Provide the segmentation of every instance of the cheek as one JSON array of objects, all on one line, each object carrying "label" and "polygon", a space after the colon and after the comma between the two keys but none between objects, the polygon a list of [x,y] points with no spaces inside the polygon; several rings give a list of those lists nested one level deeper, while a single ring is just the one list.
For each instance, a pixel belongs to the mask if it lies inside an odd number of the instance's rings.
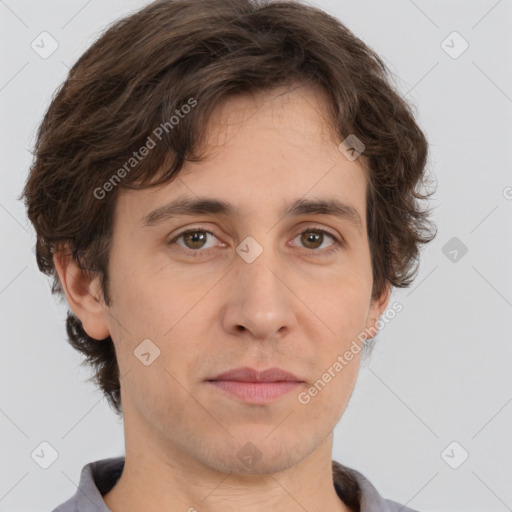
[{"label": "cheek", "polygon": [[[130,369],[135,381],[139,380],[146,389],[161,389],[159,382],[166,382],[165,389],[171,389],[175,382],[171,375],[182,381],[188,370],[189,361],[196,355],[201,353],[200,343],[204,337],[204,327],[201,335],[201,322],[197,320],[201,309],[198,304],[205,291],[198,287],[185,289],[175,283],[140,273],[131,272],[129,279],[121,279],[120,275],[116,276],[113,288],[110,324],[122,374]],[[155,361],[146,367],[137,356],[149,352],[149,359]]]},{"label": "cheek", "polygon": [[319,328],[313,328],[308,337],[314,342],[310,347],[314,352],[315,365],[314,380],[311,387],[306,390],[303,403],[311,403],[311,410],[318,414],[323,413],[338,417],[347,404],[355,384],[359,370],[363,343],[362,334],[365,328],[371,294],[370,285],[358,279],[340,279],[328,289],[316,294],[312,302],[315,306],[314,310],[324,325],[322,329],[323,336],[319,336]]},{"label": "cheek", "polygon": [[359,367],[359,357],[355,356],[350,362],[340,363],[334,356],[322,369],[315,380],[298,395],[299,411],[301,411],[307,423],[315,423],[319,426],[327,427],[327,431],[334,429],[346,409],[356,383]]},{"label": "cheek", "polygon": [[144,264],[135,259],[128,262],[123,260],[113,267],[111,274],[110,284],[112,303],[112,314],[134,338],[160,338],[175,324],[184,305],[184,301],[180,290],[171,283],[164,283],[153,270],[146,271]]},{"label": "cheek", "polygon": [[364,329],[371,301],[371,277],[359,272],[348,271],[335,275],[331,275],[329,279],[323,281],[322,285],[310,290],[309,299],[307,303],[324,323],[334,346],[339,349],[342,345],[356,336]]}]

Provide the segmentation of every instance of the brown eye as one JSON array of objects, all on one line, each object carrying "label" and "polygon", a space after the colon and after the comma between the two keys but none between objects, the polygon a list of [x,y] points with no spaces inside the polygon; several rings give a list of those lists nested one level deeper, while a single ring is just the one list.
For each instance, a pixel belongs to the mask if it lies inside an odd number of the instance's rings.
[{"label": "brown eye", "polygon": [[[312,229],[308,229],[300,233],[296,238],[300,237],[300,245],[306,249],[315,250],[330,247],[338,243],[335,237],[329,233],[323,230]],[[326,240],[327,235],[327,242],[329,238],[335,242],[323,247],[322,246]]]},{"label": "brown eye", "polygon": [[314,249],[318,248],[321,244],[323,240],[323,234],[319,232],[313,231],[306,231],[301,234],[301,241],[307,248]]},{"label": "brown eye", "polygon": [[[190,229],[179,234],[171,240],[169,242],[170,246],[175,244],[186,250],[189,250],[193,252],[199,252],[199,250],[207,250],[216,246],[214,242],[217,237],[212,232],[202,229]],[[209,236],[213,238],[209,246],[207,245]],[[178,242],[182,240],[182,244]]]},{"label": "brown eye", "polygon": [[194,231],[192,232],[188,232],[182,235],[185,244],[187,248],[194,249],[201,249],[207,239],[206,232],[202,231]]}]

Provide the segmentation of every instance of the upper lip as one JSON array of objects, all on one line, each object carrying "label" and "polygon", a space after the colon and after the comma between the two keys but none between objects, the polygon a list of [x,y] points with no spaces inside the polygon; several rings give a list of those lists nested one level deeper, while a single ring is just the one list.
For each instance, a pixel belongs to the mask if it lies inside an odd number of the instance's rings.
[{"label": "upper lip", "polygon": [[220,374],[213,378],[207,380],[225,380],[247,382],[267,382],[290,381],[303,382],[303,380],[291,373],[279,368],[275,367],[260,371],[254,369],[249,367],[240,367]]}]

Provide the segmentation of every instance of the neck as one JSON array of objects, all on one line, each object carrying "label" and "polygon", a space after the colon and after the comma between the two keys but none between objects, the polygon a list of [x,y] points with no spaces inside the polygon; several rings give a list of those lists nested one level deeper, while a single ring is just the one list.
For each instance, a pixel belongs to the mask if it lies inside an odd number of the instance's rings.
[{"label": "neck", "polygon": [[146,442],[141,444],[140,439],[155,439],[128,431],[125,424],[126,455],[123,472],[118,482],[103,498],[106,504],[112,512],[133,512],[143,510],[147,512],[159,512],[163,510],[182,510],[190,512],[260,512],[271,510],[278,512],[324,512],[328,510],[340,512],[353,512],[339,497],[333,485],[332,460],[332,431],[316,450],[299,463],[278,472],[254,472],[248,473],[224,472],[195,459],[175,446],[165,445],[165,449],[161,446]]}]

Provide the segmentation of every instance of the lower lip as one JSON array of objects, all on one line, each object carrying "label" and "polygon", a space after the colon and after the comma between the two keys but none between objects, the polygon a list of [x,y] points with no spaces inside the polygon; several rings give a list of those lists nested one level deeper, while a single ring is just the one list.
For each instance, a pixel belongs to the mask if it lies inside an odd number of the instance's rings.
[{"label": "lower lip", "polygon": [[256,404],[268,403],[296,389],[301,385],[301,382],[291,381],[267,382],[252,382],[230,381],[208,381],[222,391],[235,396],[243,401]]}]

